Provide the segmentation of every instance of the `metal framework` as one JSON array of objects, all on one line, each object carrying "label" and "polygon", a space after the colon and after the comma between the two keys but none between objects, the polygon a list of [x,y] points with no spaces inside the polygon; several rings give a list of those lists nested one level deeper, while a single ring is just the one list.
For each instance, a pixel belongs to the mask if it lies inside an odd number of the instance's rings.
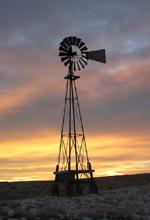
[{"label": "metal framework", "polygon": [[80,183],[84,181],[79,180],[88,180],[90,183],[90,191],[95,192],[97,191],[97,188],[93,178],[93,171],[89,158],[86,143],[84,130],[80,108],[77,90],[76,85],[76,80],[80,78],[80,76],[74,74],[75,71],[80,70],[86,66],[89,59],[101,62],[106,63],[105,53],[104,49],[93,51],[87,51],[88,48],[86,47],[84,41],[83,43],[81,39],[74,36],[70,36],[63,39],[63,40],[60,44],[59,51],[59,55],[61,58],[61,62],[64,62],[64,66],[68,66],[68,74],[64,77],[66,81],[66,87],[65,100],[62,123],[61,132],[60,144],[59,149],[58,162],[56,166],[55,177],[55,182],[53,187],[53,191],[55,194],[59,194],[59,186],[62,182],[66,184],[66,188],[67,194],[72,194],[72,187],[75,183],[77,187],[76,188],[78,192],[81,192]]},{"label": "metal framework", "polygon": [[55,180],[59,182],[64,181],[71,181],[78,180],[81,178],[93,178],[93,174],[94,170],[92,170],[88,155],[85,138],[84,128],[83,125],[78,96],[76,85],[76,80],[80,78],[79,76],[75,75],[72,69],[72,62],[70,62],[70,65],[68,71],[68,75],[64,78],[67,80],[66,85],[65,103],[64,108],[62,124],[60,143],[58,161],[58,165],[56,166],[56,170],[54,173],[56,176]]}]

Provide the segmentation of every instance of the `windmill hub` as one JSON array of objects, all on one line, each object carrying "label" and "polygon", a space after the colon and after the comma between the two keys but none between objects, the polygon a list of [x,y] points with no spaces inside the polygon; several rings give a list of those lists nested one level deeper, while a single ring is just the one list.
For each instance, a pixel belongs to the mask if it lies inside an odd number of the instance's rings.
[{"label": "windmill hub", "polygon": [[73,185],[76,184],[76,190],[81,192],[80,183],[81,179],[88,180],[88,183],[90,183],[90,192],[96,192],[97,188],[94,181],[93,174],[94,170],[92,168],[89,158],[86,144],[85,135],[81,113],[80,107],[76,85],[75,81],[81,77],[74,74],[75,71],[80,70],[86,66],[88,60],[93,60],[98,61],[104,63],[106,62],[105,54],[105,50],[87,51],[88,49],[85,44],[81,39],[74,36],[70,36],[63,39],[59,47],[59,55],[64,65],[68,67],[68,73],[65,77],[66,81],[67,81],[66,86],[65,102],[64,106],[60,143],[59,149],[58,162],[56,166],[55,177],[55,182],[53,190],[55,194],[59,194],[60,183],[66,183],[66,194],[69,195],[73,194]]},{"label": "windmill hub", "polygon": [[70,46],[67,53],[65,54],[69,57],[67,58],[75,58],[73,57],[77,56],[77,54],[76,50],[73,50],[73,46]]}]

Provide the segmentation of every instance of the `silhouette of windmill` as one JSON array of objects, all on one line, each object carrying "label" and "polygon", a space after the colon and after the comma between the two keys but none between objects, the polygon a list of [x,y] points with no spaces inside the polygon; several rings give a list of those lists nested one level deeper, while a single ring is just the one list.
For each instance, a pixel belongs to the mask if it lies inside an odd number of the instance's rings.
[{"label": "silhouette of windmill", "polygon": [[66,183],[66,194],[68,195],[73,194],[73,186],[75,182],[77,192],[81,193],[82,190],[80,184],[85,179],[90,182],[89,192],[96,192],[97,188],[93,176],[94,169],[93,171],[89,158],[86,144],[85,135],[81,113],[78,96],[76,84],[76,80],[81,76],[75,75],[75,71],[83,69],[87,64],[87,60],[93,60],[101,62],[106,63],[105,51],[104,49],[93,51],[87,51],[88,49],[85,44],[81,39],[74,36],[70,36],[63,39],[60,44],[59,51],[59,55],[61,58],[61,60],[68,69],[68,74],[64,78],[66,81],[66,89],[63,116],[61,132],[60,143],[59,149],[58,162],[56,166],[55,177],[55,183],[53,187],[53,191],[55,194],[59,194],[59,187],[62,183]]}]

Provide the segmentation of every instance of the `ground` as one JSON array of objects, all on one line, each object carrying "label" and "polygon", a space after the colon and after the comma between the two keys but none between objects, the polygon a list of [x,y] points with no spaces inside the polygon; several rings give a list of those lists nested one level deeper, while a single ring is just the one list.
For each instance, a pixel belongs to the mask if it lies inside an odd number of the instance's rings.
[{"label": "ground", "polygon": [[[33,219],[38,220],[38,219],[45,220],[52,219],[73,220],[77,219],[82,220],[150,220],[150,186],[149,175],[146,175],[146,180],[142,185],[141,178],[145,178],[145,177],[137,175],[139,176],[134,178],[133,184],[131,184],[131,177],[127,176],[123,176],[125,184],[121,186],[117,187],[117,182],[121,183],[120,177],[113,178],[108,178],[110,183],[114,182],[112,187],[104,188],[103,183],[106,182],[107,178],[101,183],[102,187],[98,194],[88,194],[80,196],[69,197],[61,196],[61,197],[43,194],[26,198],[17,197],[19,199],[13,198],[5,199],[1,199],[0,204],[0,220],[10,219],[11,220],[16,219],[29,220]],[[125,182],[125,178],[129,182],[128,187]],[[141,179],[138,183],[135,179]],[[99,178],[98,182],[101,180]]]}]

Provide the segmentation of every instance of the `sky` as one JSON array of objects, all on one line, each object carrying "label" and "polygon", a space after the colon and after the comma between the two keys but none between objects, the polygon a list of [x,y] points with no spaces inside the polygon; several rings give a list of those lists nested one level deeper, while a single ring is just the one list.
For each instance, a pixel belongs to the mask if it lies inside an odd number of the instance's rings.
[{"label": "sky", "polygon": [[67,73],[67,69],[60,60],[58,48],[63,38],[70,35],[80,37],[89,50],[106,49],[107,64],[103,64],[95,61],[88,61],[87,67],[78,73],[81,77],[77,84],[86,137],[87,146],[91,163],[95,170],[95,176],[103,176],[150,172],[150,97],[150,15],[149,11],[150,5],[150,0],[65,0],[0,0],[0,117],[0,181],[45,180],[54,179],[53,173],[57,162],[65,89],[65,82],[64,77]]}]

